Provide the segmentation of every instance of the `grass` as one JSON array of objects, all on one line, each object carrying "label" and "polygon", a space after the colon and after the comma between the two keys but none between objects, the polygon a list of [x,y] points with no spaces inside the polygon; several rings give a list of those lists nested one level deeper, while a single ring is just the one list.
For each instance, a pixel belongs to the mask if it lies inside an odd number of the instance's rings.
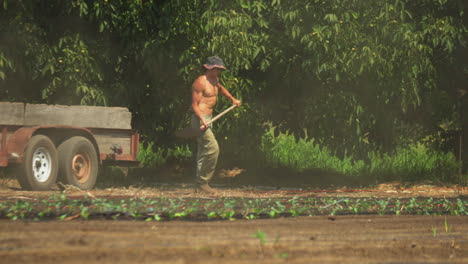
[{"label": "grass", "polygon": [[262,139],[261,150],[265,157],[268,166],[294,169],[300,171],[311,169],[318,169],[326,171],[335,172],[345,175],[354,176],[366,176],[370,175],[379,180],[419,181],[428,180],[439,182],[460,182],[457,172],[459,165],[453,153],[433,150],[423,143],[415,143],[397,147],[393,153],[382,153],[375,151],[369,152],[367,160],[356,159],[349,155],[339,159],[330,149],[315,142],[314,138],[310,138],[306,135],[297,139],[296,136],[288,131],[279,133],[275,127],[271,126],[266,129]]}]

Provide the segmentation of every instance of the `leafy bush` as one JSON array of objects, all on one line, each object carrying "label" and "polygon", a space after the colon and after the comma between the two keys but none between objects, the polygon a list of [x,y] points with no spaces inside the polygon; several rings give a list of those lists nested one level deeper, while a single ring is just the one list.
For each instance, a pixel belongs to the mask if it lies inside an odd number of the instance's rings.
[{"label": "leafy bush", "polygon": [[190,159],[192,155],[192,153],[188,145],[176,146],[172,148],[160,148],[154,149],[154,144],[155,143],[151,142],[146,144],[141,143],[139,147],[138,157],[137,157],[143,167],[156,167],[164,165],[170,160],[184,161]]},{"label": "leafy bush", "polygon": [[261,149],[269,165],[276,167],[284,167],[301,171],[307,169],[321,169],[326,171],[337,172],[346,175],[352,175],[356,176],[371,175],[380,180],[395,180],[410,181],[423,180],[444,181],[453,182],[457,180],[456,175],[457,168],[459,166],[453,153],[445,153],[431,149],[422,143],[410,144],[396,148],[395,152],[390,154],[373,151],[368,154],[368,160],[357,160],[350,156],[339,158],[326,147],[316,143],[314,139],[308,137],[306,132],[304,137],[298,139],[288,131],[284,132],[277,132],[276,127],[269,125],[262,138]]}]

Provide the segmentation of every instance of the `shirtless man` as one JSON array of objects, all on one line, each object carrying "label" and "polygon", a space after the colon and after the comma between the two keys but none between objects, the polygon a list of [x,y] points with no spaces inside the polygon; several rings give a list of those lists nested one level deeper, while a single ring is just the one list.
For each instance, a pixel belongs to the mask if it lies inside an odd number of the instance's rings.
[{"label": "shirtless man", "polygon": [[198,77],[194,82],[192,86],[192,106],[193,112],[191,124],[193,128],[199,129],[201,125],[205,128],[204,134],[197,137],[197,147],[196,190],[207,193],[212,193],[215,191],[208,184],[212,178],[215,170],[219,153],[219,147],[215,137],[211,129],[206,123],[211,120],[214,106],[216,105],[218,92],[232,101],[234,105],[240,106],[241,102],[232,96],[226,88],[219,83],[219,76],[224,69],[226,69],[221,58],[214,56],[208,58],[206,64],[203,65],[206,70],[205,74]]}]

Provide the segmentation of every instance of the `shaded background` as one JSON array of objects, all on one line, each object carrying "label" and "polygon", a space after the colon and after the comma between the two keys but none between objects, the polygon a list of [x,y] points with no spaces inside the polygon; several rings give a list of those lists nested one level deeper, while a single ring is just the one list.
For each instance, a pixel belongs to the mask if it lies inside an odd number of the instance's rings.
[{"label": "shaded background", "polygon": [[[76,0],[64,1],[2,0],[0,7],[0,100],[34,103],[127,106],[133,113],[133,127],[142,132],[142,158],[146,167],[158,167],[169,164],[190,165],[193,142],[176,139],[175,131],[188,125],[191,83],[202,72],[201,65],[207,56],[217,55],[223,58],[229,70],[223,73],[222,82],[235,96],[243,101],[243,106],[217,123],[215,129],[222,151],[220,167],[240,166],[255,172],[293,170],[303,177],[320,171],[340,175],[378,175],[383,179],[394,179],[392,175],[406,173],[387,164],[388,170],[384,172],[373,172],[374,154],[385,163],[385,155],[398,156],[402,148],[424,154],[423,159],[431,159],[432,155],[451,155],[436,159],[428,171],[410,172],[419,180],[430,174],[430,180],[455,181],[453,175],[466,172],[468,161],[467,15],[466,0],[403,0],[381,1],[347,0],[320,1],[316,0],[280,1],[247,0],[225,1],[191,0],[157,0],[107,1]],[[326,162],[299,164],[304,160],[324,154],[331,165]],[[223,97],[217,107],[218,112],[230,105]],[[334,166],[349,160],[349,169]],[[412,155],[403,166],[411,166]],[[458,159],[464,159],[463,170]],[[286,144],[282,139],[295,139]]]}]

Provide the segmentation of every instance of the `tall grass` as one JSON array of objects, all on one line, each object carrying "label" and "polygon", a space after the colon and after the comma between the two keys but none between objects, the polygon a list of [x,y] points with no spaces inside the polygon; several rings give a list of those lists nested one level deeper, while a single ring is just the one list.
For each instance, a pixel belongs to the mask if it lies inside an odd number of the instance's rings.
[{"label": "tall grass", "polygon": [[346,156],[342,158],[337,157],[332,151],[325,146],[320,146],[313,138],[309,138],[306,133],[304,137],[296,139],[295,135],[288,132],[278,132],[275,127],[269,126],[266,130],[262,138],[261,150],[265,157],[268,165],[275,167],[284,167],[300,171],[308,169],[319,169],[327,171],[340,173],[345,175],[362,176],[366,176],[370,175],[374,177],[378,180],[393,180],[412,181],[427,180],[445,182],[453,182],[457,180],[456,172],[459,165],[453,153],[446,153],[434,150],[421,143],[417,143],[399,147],[392,153],[380,153],[376,151],[370,152],[367,160],[355,159],[351,156]]},{"label": "tall grass", "polygon": [[347,174],[355,174],[360,173],[365,164],[361,161],[354,162],[350,157],[345,157],[344,159],[340,159],[333,154],[327,147],[318,145],[313,138],[309,139],[307,135],[297,140],[295,136],[288,131],[279,133],[275,135],[276,128],[271,126],[266,131],[262,139],[262,150],[266,157],[267,162],[276,167],[285,167],[295,169],[299,171],[307,169],[322,169]]},{"label": "tall grass", "polygon": [[367,172],[373,175],[378,175],[383,178],[391,178],[412,181],[423,180],[427,180],[445,182],[453,182],[457,180],[456,176],[459,165],[454,154],[450,152],[445,153],[440,151],[433,150],[424,144],[418,142],[402,147],[398,147],[393,154],[373,152],[369,153],[369,163]]}]

